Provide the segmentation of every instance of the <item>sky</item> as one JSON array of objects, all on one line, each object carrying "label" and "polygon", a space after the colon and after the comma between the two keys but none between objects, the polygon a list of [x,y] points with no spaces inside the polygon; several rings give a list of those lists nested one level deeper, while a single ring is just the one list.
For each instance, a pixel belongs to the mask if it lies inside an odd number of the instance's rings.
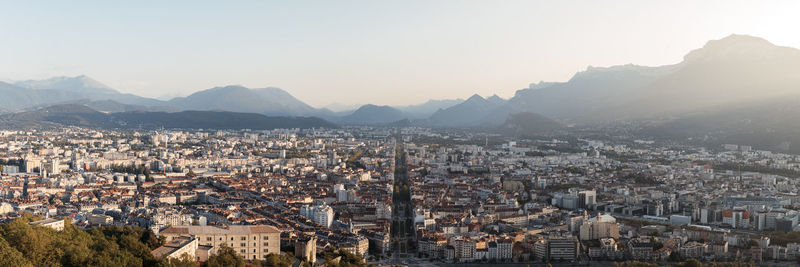
[{"label": "sky", "polygon": [[61,76],[87,75],[123,92],[150,97],[168,98],[218,86],[241,85],[253,88],[280,87],[312,106],[321,107],[335,103],[347,105],[360,104],[401,105],[421,103],[429,99],[468,98],[471,94],[509,96],[537,81],[565,81],[588,66],[608,66],[632,63],[651,66],[679,63],[687,52],[702,46],[709,40],[722,38],[735,33],[762,37],[778,45],[799,47],[800,1],[471,1],[467,0],[441,1],[118,1],[4,1],[0,2],[0,80],[13,81]]}]

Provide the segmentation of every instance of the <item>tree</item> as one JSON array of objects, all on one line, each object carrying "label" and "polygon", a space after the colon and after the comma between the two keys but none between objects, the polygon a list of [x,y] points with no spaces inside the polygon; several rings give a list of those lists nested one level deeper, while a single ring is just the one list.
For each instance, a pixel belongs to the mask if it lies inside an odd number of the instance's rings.
[{"label": "tree", "polygon": [[237,254],[235,250],[223,244],[217,252],[217,253],[209,257],[208,261],[206,262],[205,266],[210,267],[244,267],[245,263],[242,257]]},{"label": "tree", "polygon": [[149,247],[154,249],[162,245],[163,245],[163,240],[160,240],[153,232],[148,230],[149,231],[145,231],[141,234],[140,241],[141,242],[145,244]]},{"label": "tree", "polygon": [[678,252],[673,252],[669,255],[668,260],[671,262],[680,262],[682,259]]},{"label": "tree", "polygon": [[[341,249],[337,251],[330,249],[323,252],[323,257],[326,262],[326,266],[336,267],[343,266],[366,266],[364,259],[360,256]],[[338,263],[332,263],[331,260],[337,257],[341,257]]]},{"label": "tree", "polygon": [[695,259],[688,259],[688,260],[678,265],[678,266],[685,267],[704,267],[704,264]]},{"label": "tree", "polygon": [[[56,231],[51,228],[27,224],[41,218],[26,212],[20,217],[8,223],[0,224],[0,266],[143,266],[157,266],[164,264],[164,260],[154,258],[150,250],[161,243],[153,244],[153,248],[139,240],[150,230],[138,227],[104,226],[85,231],[71,224],[71,220],[65,218],[65,225],[63,231]],[[22,261],[18,256],[22,255]]]},{"label": "tree", "polygon": [[262,266],[275,267],[287,267],[291,266],[294,262],[294,260],[292,256],[287,254],[279,254],[271,253],[267,255],[267,257],[261,262]]},{"label": "tree", "polygon": [[166,261],[167,265],[171,267],[197,267],[197,263],[193,258],[192,256],[187,253],[183,253],[180,258],[171,258]]},{"label": "tree", "polygon": [[11,266],[30,267],[34,267],[28,260],[24,258],[22,253],[11,247],[6,241],[6,240],[0,237],[0,266]]}]

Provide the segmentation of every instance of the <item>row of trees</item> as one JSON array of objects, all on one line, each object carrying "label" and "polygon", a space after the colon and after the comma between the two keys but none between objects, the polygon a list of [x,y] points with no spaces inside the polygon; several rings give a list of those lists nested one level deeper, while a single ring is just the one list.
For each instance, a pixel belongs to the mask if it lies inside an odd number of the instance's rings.
[{"label": "row of trees", "polygon": [[789,169],[774,168],[772,167],[756,164],[741,164],[726,162],[724,163],[714,163],[713,167],[715,171],[726,171],[724,170],[739,171],[756,172],[766,174],[770,174],[783,176],[787,177],[794,178],[800,177],[800,171]]},{"label": "row of trees", "polygon": [[[245,260],[233,249],[227,246],[223,245],[218,252],[209,258],[205,265],[211,267],[253,267],[257,266],[280,267],[288,267],[293,265],[295,259],[292,253],[280,254],[269,254],[267,258],[261,261],[249,261]],[[325,262],[324,266],[329,267],[339,267],[366,266],[364,259],[361,256],[353,254],[345,250],[337,250],[329,249],[322,252],[322,258]],[[310,263],[304,261],[299,265],[302,267],[311,267]]]},{"label": "row of trees", "polygon": [[775,231],[777,232],[770,232],[766,234],[770,239],[770,243],[784,246],[789,243],[800,243],[800,232],[788,232],[790,233],[779,232]]},{"label": "row of trees", "polygon": [[109,169],[113,172],[126,173],[139,175],[138,174],[146,175],[144,176],[149,179],[150,177],[150,170],[143,164],[142,164],[138,166],[128,165],[116,164],[112,164]]}]

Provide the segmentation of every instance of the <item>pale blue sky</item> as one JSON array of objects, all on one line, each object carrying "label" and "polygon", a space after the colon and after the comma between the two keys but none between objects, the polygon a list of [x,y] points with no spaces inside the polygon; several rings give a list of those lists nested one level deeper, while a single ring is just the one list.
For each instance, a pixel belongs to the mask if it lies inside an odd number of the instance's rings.
[{"label": "pale blue sky", "polygon": [[679,62],[684,54],[711,39],[718,39],[733,33],[759,36],[779,45],[799,47],[800,1],[457,1],[30,1],[1,1],[0,9],[0,80],[8,81],[85,74],[122,91],[151,97],[182,95],[220,85],[239,84],[250,87],[277,86],[316,107],[334,103],[414,104],[430,99],[465,98],[474,93],[510,97],[517,90],[537,81],[564,81],[589,65],[604,66],[623,64],[660,65]]}]

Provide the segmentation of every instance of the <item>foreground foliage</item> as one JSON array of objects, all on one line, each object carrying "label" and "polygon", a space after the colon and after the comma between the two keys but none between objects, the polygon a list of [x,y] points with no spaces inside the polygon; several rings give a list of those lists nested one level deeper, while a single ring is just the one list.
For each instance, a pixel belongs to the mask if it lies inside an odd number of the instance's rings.
[{"label": "foreground foliage", "polygon": [[325,261],[325,267],[341,267],[362,266],[366,266],[364,258],[358,255],[349,252],[343,249],[335,250],[329,249],[324,251],[322,257]]},{"label": "foreground foliage", "polygon": [[[150,252],[164,243],[148,229],[132,226],[102,226],[85,231],[75,226],[67,219],[63,232],[46,227],[29,225],[29,222],[40,220],[40,217],[26,213],[22,216],[8,223],[0,224],[0,266],[30,267],[35,266],[117,266],[198,267],[198,263],[190,256],[186,255],[176,259],[157,259]],[[296,261],[292,254],[271,254],[262,261],[246,261],[231,248],[223,245],[216,254],[211,256],[202,266],[216,267],[220,266],[227,267],[262,266],[289,267]],[[346,262],[352,258],[346,257]]]},{"label": "foreground foliage", "polygon": [[0,266],[170,266],[168,261],[154,258],[150,251],[162,244],[151,231],[143,228],[128,226],[104,226],[85,231],[73,225],[67,220],[63,231],[56,231],[50,228],[30,225],[27,223],[41,219],[37,216],[26,214],[21,217],[0,226]]}]

